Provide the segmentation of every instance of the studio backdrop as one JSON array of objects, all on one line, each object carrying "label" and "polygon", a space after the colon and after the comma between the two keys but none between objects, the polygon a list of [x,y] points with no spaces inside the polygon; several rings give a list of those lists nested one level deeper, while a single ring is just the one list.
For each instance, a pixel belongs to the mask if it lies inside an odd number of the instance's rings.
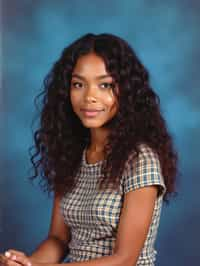
[{"label": "studio backdrop", "polygon": [[18,1],[4,0],[1,4],[1,105],[1,136],[0,207],[0,253],[10,248],[23,251],[29,254],[47,235],[51,215],[52,199],[42,192],[37,181],[32,185],[28,179],[31,165],[28,150],[33,143],[33,137],[31,129],[31,123],[37,112],[33,100],[42,88],[43,79],[59,56],[63,48],[79,37],[86,33],[113,33],[127,40],[135,50],[150,73],[151,85],[160,97],[162,112],[167,121],[169,129],[180,157],[179,165],[180,173],[177,184],[179,194],[167,207],[164,203],[156,242],[157,256],[157,265],[164,266],[189,266],[197,265],[200,260],[199,246],[200,202],[199,192],[200,184],[199,148],[200,126],[200,76],[199,72],[200,52],[200,2],[196,0],[171,0],[167,1],[131,0],[106,0],[40,1],[22,0]]}]

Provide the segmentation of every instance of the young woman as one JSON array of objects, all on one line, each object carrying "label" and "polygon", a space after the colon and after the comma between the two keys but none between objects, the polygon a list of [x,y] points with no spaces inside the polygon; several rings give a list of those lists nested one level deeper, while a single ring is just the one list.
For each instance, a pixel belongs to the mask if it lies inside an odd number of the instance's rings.
[{"label": "young woman", "polygon": [[43,186],[49,192],[54,192],[54,202],[51,221],[48,236],[30,256],[16,250],[11,249],[1,255],[1,264],[15,266],[32,264],[34,266],[58,266],[67,255],[67,263],[72,266],[113,266],[154,265],[157,252],[154,248],[163,201],[169,203],[169,197],[175,194],[175,187],[177,171],[177,156],[172,139],[167,129],[165,121],[161,114],[159,98],[153,90],[150,85],[148,72],[137,57],[133,50],[126,41],[112,34],[86,34],[66,48],[59,59],[54,65],[45,81],[45,85],[40,129],[35,132],[35,142],[36,152],[31,157],[35,170],[34,178],[40,175],[44,181]]}]

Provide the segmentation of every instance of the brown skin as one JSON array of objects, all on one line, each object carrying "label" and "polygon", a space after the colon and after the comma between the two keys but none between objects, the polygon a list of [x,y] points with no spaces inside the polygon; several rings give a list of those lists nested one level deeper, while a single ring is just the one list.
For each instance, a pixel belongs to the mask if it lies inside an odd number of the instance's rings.
[{"label": "brown skin", "polygon": [[[91,53],[80,57],[77,62],[73,71],[70,90],[70,97],[72,105],[74,111],[81,121],[85,127],[90,128],[91,136],[91,141],[90,146],[88,150],[88,157],[91,157],[91,161],[95,161],[95,157],[97,157],[96,159],[102,159],[102,153],[101,153],[106,142],[106,139],[109,133],[107,129],[103,125],[114,117],[117,111],[118,107],[117,101],[116,97],[113,92],[112,85],[117,87],[113,79],[106,70],[104,62],[102,58],[93,53]],[[94,109],[101,110],[96,117],[87,117],[81,109],[83,108],[90,109]]]},{"label": "brown skin", "polygon": [[[80,57],[74,69],[73,74],[79,75],[80,78],[73,76],[71,84],[71,100],[74,111],[80,119],[85,127],[90,128],[91,134],[91,142],[88,151],[88,159],[91,164],[103,157],[102,151],[109,133],[107,129],[102,126],[113,117],[117,111],[117,102],[115,97],[111,88],[104,88],[103,83],[112,82],[112,77],[107,77],[100,80],[98,76],[107,74],[103,60],[94,54],[91,54]],[[145,241],[151,221],[155,202],[157,195],[157,186],[149,186],[129,192],[125,194],[124,201],[119,223],[115,247],[112,255],[90,260],[90,261],[71,263],[65,265],[78,266],[131,266],[135,265]],[[69,240],[69,229],[65,223],[59,209],[60,198],[56,195],[54,202],[50,228],[47,240],[45,240],[31,256],[32,266],[58,266],[64,254],[66,246]],[[12,254],[16,254],[18,263],[8,260],[4,263],[1,259],[0,266],[19,266],[19,262],[23,265],[27,265],[28,257],[15,251],[10,250]],[[80,108],[92,108],[102,110],[98,115],[92,118],[86,117]]]}]

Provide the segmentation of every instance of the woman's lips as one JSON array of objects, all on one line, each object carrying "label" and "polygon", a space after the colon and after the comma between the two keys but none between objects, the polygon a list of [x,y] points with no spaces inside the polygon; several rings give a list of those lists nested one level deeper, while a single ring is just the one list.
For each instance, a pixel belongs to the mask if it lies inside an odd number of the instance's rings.
[{"label": "woman's lips", "polygon": [[104,110],[94,110],[82,109],[81,111],[83,112],[84,116],[89,117],[94,117],[98,115],[99,113],[103,111]]}]

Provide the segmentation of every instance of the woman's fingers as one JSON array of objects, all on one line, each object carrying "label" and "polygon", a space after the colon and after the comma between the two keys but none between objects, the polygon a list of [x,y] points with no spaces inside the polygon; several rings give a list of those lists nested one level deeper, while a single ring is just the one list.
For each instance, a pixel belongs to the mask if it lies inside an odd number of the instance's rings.
[{"label": "woman's fingers", "polygon": [[26,258],[23,257],[19,255],[16,256],[15,254],[13,257],[12,256],[10,260],[17,262],[25,266],[31,266],[31,262]]},{"label": "woman's fingers", "polygon": [[14,250],[9,250],[5,252],[5,256],[11,260],[19,263],[24,265],[25,266],[31,266],[31,262],[26,255],[22,252],[21,252]]},{"label": "woman's fingers", "polygon": [[5,256],[2,254],[0,254],[0,266],[20,266],[22,265],[14,261],[9,259]]},{"label": "woman's fingers", "polygon": [[25,256],[27,255],[23,252],[18,250],[10,249],[5,252],[7,252],[15,254],[17,254]]},{"label": "woman's fingers", "polygon": [[15,259],[17,255],[18,256],[24,256],[25,257],[26,256],[24,252],[23,254],[23,252],[11,249],[7,250],[5,253],[4,251],[5,256],[11,259]]}]

